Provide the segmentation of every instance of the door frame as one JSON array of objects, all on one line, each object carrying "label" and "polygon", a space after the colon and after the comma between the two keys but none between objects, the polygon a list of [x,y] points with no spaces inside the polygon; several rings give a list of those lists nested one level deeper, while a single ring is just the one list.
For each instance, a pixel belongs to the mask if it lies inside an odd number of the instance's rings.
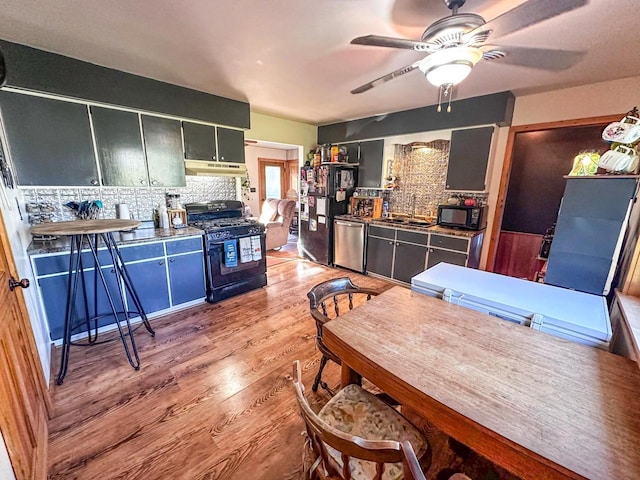
[{"label": "door frame", "polygon": [[281,198],[284,198],[286,192],[289,188],[288,164],[289,160],[283,159],[273,159],[258,157],[258,174],[259,184],[258,191],[260,206],[260,208],[266,199],[266,180],[264,172],[264,166],[275,166],[282,167],[281,174]]},{"label": "door frame", "polygon": [[487,260],[485,268],[487,271],[494,272],[496,258],[508,188],[513,160],[515,142],[515,138],[518,133],[540,131],[561,128],[587,126],[619,121],[626,114],[609,115],[568,120],[514,126],[510,127],[505,152],[500,181],[499,190],[496,202],[496,206],[490,232]]}]

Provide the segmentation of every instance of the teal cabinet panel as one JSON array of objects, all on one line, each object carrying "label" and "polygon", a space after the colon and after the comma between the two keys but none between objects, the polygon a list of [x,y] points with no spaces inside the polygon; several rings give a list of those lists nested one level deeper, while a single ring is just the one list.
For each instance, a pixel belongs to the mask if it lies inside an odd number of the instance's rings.
[{"label": "teal cabinet panel", "polygon": [[172,255],[181,253],[185,253],[199,251],[203,251],[203,240],[202,236],[185,239],[172,241],[168,241],[165,243],[166,247],[167,255]]},{"label": "teal cabinet panel", "polygon": [[430,248],[429,252],[427,268],[430,268],[442,262],[462,266],[467,266],[467,254],[433,248]]},{"label": "teal cabinet panel", "polygon": [[425,266],[427,253],[426,240],[424,246],[400,242],[396,242],[396,246],[394,258],[393,279],[406,283],[410,283],[412,277],[425,270]]},{"label": "teal cabinet panel", "polygon": [[360,141],[360,147],[358,174],[358,186],[363,187],[372,187],[376,188],[381,187],[382,179],[383,158],[384,150],[384,140]]},{"label": "teal cabinet panel", "polygon": [[10,92],[2,91],[0,95],[0,107],[9,150],[17,175],[17,184],[25,186],[98,186],[98,172],[91,135],[88,109],[86,105]]},{"label": "teal cabinet panel", "polygon": [[494,127],[482,127],[462,130],[457,130],[452,132],[445,189],[457,191],[482,191],[486,190],[485,180],[494,129]]},{"label": "teal cabinet panel", "polygon": [[181,123],[176,120],[141,115],[150,185],[160,187],[181,187],[186,186]]},{"label": "teal cabinet panel", "polygon": [[[146,314],[169,308],[170,305],[165,260],[166,259],[162,258],[127,265],[126,267],[131,277],[132,282]],[[127,294],[127,302],[131,311],[135,310],[135,305],[128,292]]]},{"label": "teal cabinet panel", "polygon": [[172,305],[177,305],[191,301],[205,298],[205,285],[204,258],[201,252],[196,253],[169,257],[169,278],[171,289],[171,301]]},{"label": "teal cabinet panel", "polygon": [[153,258],[164,257],[164,245],[161,241],[156,243],[146,243],[141,245],[120,247],[119,250],[122,257],[126,265],[127,264],[133,261],[149,259]]},{"label": "teal cabinet panel", "polygon": [[[88,306],[89,317],[105,315],[97,321],[99,326],[104,326],[114,323],[111,307],[101,279],[95,275],[93,270],[84,271],[87,304],[85,304],[81,278],[79,278],[78,290],[74,307],[74,321],[72,335],[87,331],[86,323]],[[69,275],[64,274],[37,279],[48,321],[51,340],[63,339]],[[124,311],[123,304],[118,291],[115,273],[111,267],[106,267],[102,269],[114,305],[118,311]]]},{"label": "teal cabinet panel", "polygon": [[218,127],[217,132],[218,160],[222,162],[241,163],[245,163],[244,138],[244,131],[229,129]]},{"label": "teal cabinet panel", "polygon": [[369,236],[367,243],[367,257],[366,268],[367,272],[375,273],[387,277],[391,278],[394,249],[394,241]]},{"label": "teal cabinet panel", "polygon": [[139,117],[137,113],[92,106],[91,111],[97,153],[101,171],[102,184],[106,186],[140,187],[148,185],[148,177],[147,168],[140,129]]},{"label": "teal cabinet panel", "polygon": [[215,127],[187,122],[183,122],[184,149],[185,155],[185,159],[197,160],[216,161],[216,142]]}]

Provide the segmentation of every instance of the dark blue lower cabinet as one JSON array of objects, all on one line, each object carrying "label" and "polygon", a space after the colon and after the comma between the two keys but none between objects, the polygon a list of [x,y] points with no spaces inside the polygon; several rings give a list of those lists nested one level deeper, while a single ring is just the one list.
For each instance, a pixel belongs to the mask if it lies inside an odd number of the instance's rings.
[{"label": "dark blue lower cabinet", "polygon": [[169,257],[169,276],[171,288],[171,297],[172,305],[176,305],[195,300],[201,299],[205,297],[205,289],[204,258],[202,252],[197,252],[189,254]]},{"label": "dark blue lower cabinet", "polygon": [[[141,302],[146,314],[169,308],[169,298],[165,260],[162,258],[130,264],[126,266],[131,278],[134,287]],[[127,300],[130,311],[135,311],[135,304],[127,292]]]},{"label": "dark blue lower cabinet", "polygon": [[[38,279],[44,306],[49,324],[50,336],[53,341],[63,338],[66,313],[67,296],[69,275],[64,274]],[[97,277],[98,284],[94,284],[96,277],[94,269],[83,272],[86,289],[86,297],[89,317],[111,314],[112,312],[102,281]],[[74,321],[72,335],[87,331],[86,323],[87,313],[85,306],[85,296],[79,279],[78,289],[74,306]],[[114,304],[118,311],[123,311],[123,306],[118,292],[115,275],[112,267],[104,267],[102,271]],[[98,326],[108,325],[114,322],[112,315],[99,318]]]}]

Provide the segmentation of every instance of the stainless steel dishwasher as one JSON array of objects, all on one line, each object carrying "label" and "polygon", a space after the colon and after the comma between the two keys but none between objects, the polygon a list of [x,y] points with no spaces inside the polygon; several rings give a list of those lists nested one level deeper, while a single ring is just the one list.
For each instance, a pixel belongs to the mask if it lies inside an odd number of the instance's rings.
[{"label": "stainless steel dishwasher", "polygon": [[365,271],[365,253],[366,231],[366,224],[358,222],[342,220],[334,220],[334,265],[344,267],[361,273]]}]

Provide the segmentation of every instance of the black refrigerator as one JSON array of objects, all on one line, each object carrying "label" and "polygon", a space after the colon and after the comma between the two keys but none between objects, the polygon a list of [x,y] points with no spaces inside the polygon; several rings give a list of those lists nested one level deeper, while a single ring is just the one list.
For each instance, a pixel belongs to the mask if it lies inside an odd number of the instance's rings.
[{"label": "black refrigerator", "polygon": [[333,221],[335,216],[347,213],[350,200],[357,186],[358,164],[334,163],[324,163],[319,166],[313,167],[307,166],[301,168],[301,191],[299,221],[299,248],[305,257],[315,262],[327,265],[333,265],[333,249],[334,230]]}]

